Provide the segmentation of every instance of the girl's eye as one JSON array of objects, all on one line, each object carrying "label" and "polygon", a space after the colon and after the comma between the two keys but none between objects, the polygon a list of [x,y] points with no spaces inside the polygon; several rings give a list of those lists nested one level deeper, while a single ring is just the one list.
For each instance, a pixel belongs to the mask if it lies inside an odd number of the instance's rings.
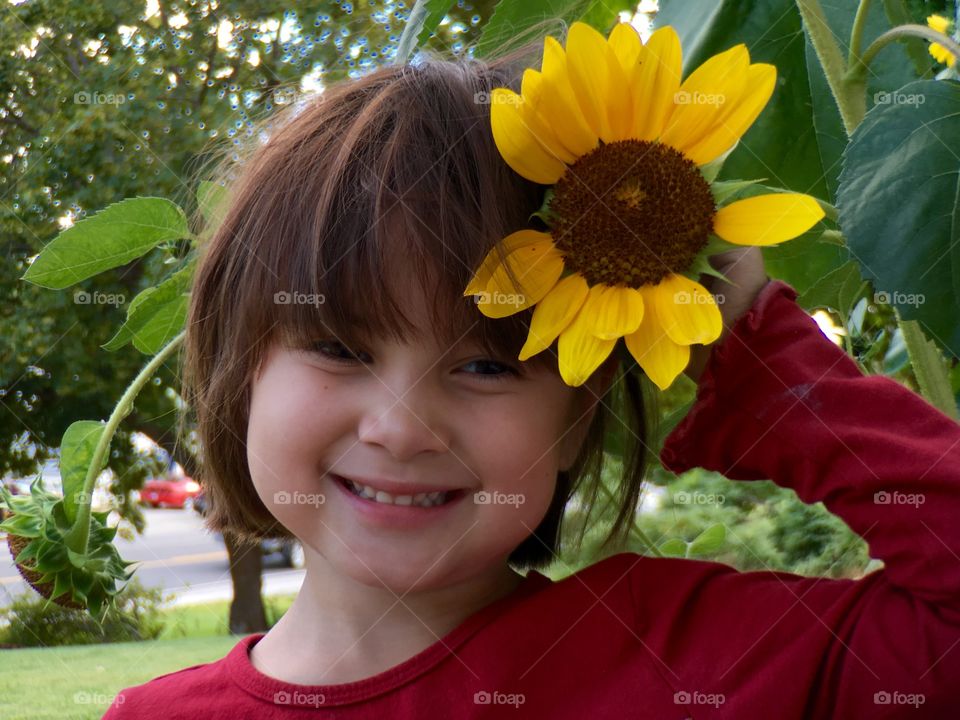
[{"label": "girl's eye", "polygon": [[[310,350],[332,361],[346,364],[356,361],[362,361],[359,357],[344,347],[341,342],[325,340],[318,340],[311,344]],[[347,357],[343,357],[344,353]]]},{"label": "girl's eye", "polygon": [[[468,362],[462,367],[478,366],[482,369],[478,372],[467,373],[476,376],[483,381],[500,381],[519,376],[519,371],[512,366],[490,359],[481,359]],[[349,350],[340,342],[328,340],[319,340],[312,343],[310,350],[334,362],[346,364],[356,362],[365,362],[359,355],[366,355],[362,353],[355,354]]]},{"label": "girl's eye", "polygon": [[510,378],[519,376],[519,372],[515,368],[500,362],[488,359],[481,359],[472,361],[463,366],[478,365],[482,367],[493,368],[493,372],[470,373],[476,375],[484,381],[502,381]]}]

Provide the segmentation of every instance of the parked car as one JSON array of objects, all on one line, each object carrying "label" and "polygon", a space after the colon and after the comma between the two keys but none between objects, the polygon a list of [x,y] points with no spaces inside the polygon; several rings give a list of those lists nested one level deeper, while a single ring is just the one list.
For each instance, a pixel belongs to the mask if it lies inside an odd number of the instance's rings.
[{"label": "parked car", "polygon": [[200,493],[201,489],[200,485],[188,476],[167,476],[146,481],[139,493],[141,503],[155,508],[160,507],[170,507],[188,509],[193,509],[196,496]]},{"label": "parked car", "polygon": [[[301,544],[296,540],[264,539],[260,544],[262,555],[269,556],[278,553],[282,556],[286,566],[298,569],[304,567],[304,552]],[[205,495],[202,489],[193,500],[193,509],[203,517],[207,511],[207,504]]]}]

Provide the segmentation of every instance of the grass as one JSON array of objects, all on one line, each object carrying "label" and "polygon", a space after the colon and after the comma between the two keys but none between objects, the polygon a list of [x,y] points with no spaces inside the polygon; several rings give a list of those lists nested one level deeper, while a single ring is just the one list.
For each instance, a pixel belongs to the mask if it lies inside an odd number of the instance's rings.
[{"label": "grass", "polygon": [[[7,720],[99,720],[118,692],[124,688],[143,683],[158,676],[198,664],[212,662],[225,656],[241,637],[228,634],[227,624],[229,601],[198,605],[177,606],[165,611],[165,627],[159,639],[153,641],[87,645],[63,647],[2,650],[3,670],[0,674],[0,718]],[[295,595],[284,595],[264,598],[268,620],[271,625],[286,611]]]},{"label": "grass", "polygon": [[192,637],[151,641],[2,651],[4,671],[0,674],[0,716],[6,720],[92,720],[101,718],[117,693],[124,688],[140,684],[155,677],[197,664],[210,662],[222,658],[240,640],[239,636],[226,635],[219,637]]},{"label": "grass", "polygon": [[[211,603],[173,607],[165,612],[164,628],[158,640],[188,637],[196,638],[224,636],[228,635],[228,615],[229,601],[221,601]],[[264,597],[265,609],[269,626],[274,624],[289,607],[295,596],[295,594]]]}]

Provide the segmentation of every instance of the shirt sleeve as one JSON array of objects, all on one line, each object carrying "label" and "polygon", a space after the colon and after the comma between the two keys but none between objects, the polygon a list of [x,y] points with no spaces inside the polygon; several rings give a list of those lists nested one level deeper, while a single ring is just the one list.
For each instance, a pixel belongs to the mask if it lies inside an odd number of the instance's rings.
[{"label": "shirt sleeve", "polygon": [[[798,293],[784,281],[770,280],[724,341],[713,349],[699,382],[695,406],[667,438],[660,457],[666,468],[679,473],[699,465],[734,480],[768,479],[793,491],[806,503],[821,502],[867,542],[872,557],[882,560],[885,566],[858,581],[807,578],[781,573],[723,573],[718,588],[745,598],[735,623],[744,624],[744,612],[758,628],[728,654],[738,663],[763,644],[761,633],[768,627],[789,646],[817,648],[822,654],[808,679],[819,717],[877,716],[882,705],[914,701],[929,711],[957,702],[960,656],[960,425],[913,392],[886,376],[864,376],[855,362],[824,335],[814,320],[794,302]],[[783,663],[783,683],[799,682],[804,671],[795,664]],[[722,611],[712,618],[722,624]],[[942,717],[920,713],[910,717]]]}]

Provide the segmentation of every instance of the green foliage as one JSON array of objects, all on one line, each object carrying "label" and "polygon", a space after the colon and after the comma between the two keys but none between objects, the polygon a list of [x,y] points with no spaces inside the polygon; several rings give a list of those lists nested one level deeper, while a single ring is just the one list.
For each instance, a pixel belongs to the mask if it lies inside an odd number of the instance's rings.
[{"label": "green foliage", "polygon": [[116,607],[106,614],[102,622],[98,622],[87,613],[55,605],[50,606],[31,592],[16,597],[12,603],[0,610],[0,624],[5,626],[0,632],[0,645],[7,647],[49,647],[86,644],[151,640],[158,638],[164,629],[163,592],[160,588],[146,588],[135,578],[118,594]]},{"label": "green foliage", "polygon": [[524,35],[526,31],[546,20],[562,19],[568,24],[579,19],[587,22],[605,34],[614,25],[621,10],[631,9],[637,4],[620,0],[526,0],[522,3],[512,2],[499,2],[491,18],[484,28],[476,47],[475,54],[480,57],[485,56]]},{"label": "green foliage", "polygon": [[[614,507],[608,500],[597,507],[579,548],[576,542],[588,518],[578,501],[569,506],[563,529],[560,558],[547,572],[557,579],[614,552],[629,551],[650,555],[697,558],[725,563],[742,570],[774,570],[814,576],[859,577],[870,562],[866,543],[820,503],[807,506],[793,492],[770,481],[732,482],[719,474],[696,468],[678,476],[656,465],[650,472],[644,494],[659,498],[636,514],[635,529],[625,544],[600,547],[614,519]],[[603,470],[607,487],[614,488],[622,466],[610,456]]]},{"label": "green foliage", "polygon": [[50,243],[30,266],[23,279],[47,288],[62,289],[112,268],[124,265],[141,256],[162,242],[189,237],[186,217],[179,206],[162,198],[129,198],[113,204],[62,232]]},{"label": "green foliage", "polygon": [[693,543],[706,532],[703,528],[720,527],[726,531],[724,536],[714,529],[720,539],[700,551],[701,557],[727,563],[742,570],[769,569],[808,574],[840,577],[857,576],[864,570],[869,560],[866,543],[820,503],[807,506],[790,490],[781,488],[771,481],[731,482],[719,474],[696,469],[678,476],[659,468],[651,476],[655,485],[666,489],[661,510],[654,512],[643,512],[638,517],[638,525],[650,539],[675,538],[684,544]]},{"label": "green foliage", "polygon": [[83,492],[84,483],[88,472],[92,471],[98,474],[102,470],[103,464],[94,470],[91,468],[96,448],[105,428],[105,424],[94,421],[77,421],[68,428],[61,443],[61,453],[60,472],[63,490],[63,505],[67,519],[72,523],[77,518],[78,495]]},{"label": "green foliage", "polygon": [[856,131],[845,153],[840,192],[840,220],[850,249],[862,263],[863,272],[878,291],[886,293],[903,318],[921,321],[927,331],[955,356],[960,355],[960,201],[960,83],[949,80],[936,81],[924,80],[907,84],[890,97],[901,101],[875,106]]},{"label": "green foliage", "polygon": [[129,306],[126,320],[114,336],[102,348],[111,351],[117,350],[131,342],[140,352],[150,355],[157,353],[165,345],[183,328],[187,315],[190,285],[197,264],[194,257],[187,264],[154,287],[147,288],[137,295]]}]

